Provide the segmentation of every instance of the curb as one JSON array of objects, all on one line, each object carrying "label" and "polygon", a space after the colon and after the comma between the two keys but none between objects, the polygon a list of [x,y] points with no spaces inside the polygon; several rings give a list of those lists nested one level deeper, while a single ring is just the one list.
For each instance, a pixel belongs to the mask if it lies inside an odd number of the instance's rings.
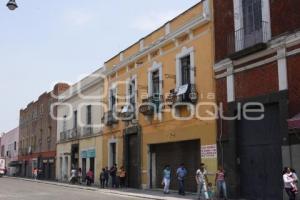
[{"label": "curb", "polygon": [[132,192],[124,192],[115,190],[105,189],[101,189],[93,187],[89,187],[77,185],[72,185],[64,183],[38,180],[28,179],[29,178],[10,177],[7,176],[3,178],[6,178],[25,181],[39,183],[49,185],[59,186],[61,187],[77,189],[82,190],[98,192],[105,194],[122,196],[125,197],[132,197],[145,199],[158,200],[191,200],[191,198],[184,198],[170,197],[172,196],[167,197],[163,197],[155,195],[141,194],[136,193]]}]

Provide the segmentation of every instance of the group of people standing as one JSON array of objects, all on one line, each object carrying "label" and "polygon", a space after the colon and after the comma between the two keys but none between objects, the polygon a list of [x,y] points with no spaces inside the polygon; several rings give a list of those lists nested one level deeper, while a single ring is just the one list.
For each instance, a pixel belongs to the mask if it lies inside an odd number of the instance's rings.
[{"label": "group of people standing", "polygon": [[296,198],[296,194],[298,194],[298,177],[295,170],[288,167],[285,167],[283,171],[283,177],[284,187],[287,194],[289,198],[289,200],[295,200]]},{"label": "group of people standing", "polygon": [[[120,167],[119,171],[116,164],[114,164],[110,169],[107,167],[103,168],[100,174],[99,181],[100,179],[100,186],[101,188],[105,188],[109,187],[109,178],[111,181],[111,186],[112,188],[116,188],[120,186],[122,188],[126,186],[126,172],[124,168],[125,167]],[[84,180],[83,179],[83,175],[82,170],[80,167],[77,171],[74,167],[71,171],[71,176],[69,180],[70,183],[74,184],[77,182],[80,184],[82,184]],[[85,181],[88,186],[90,186],[93,182],[94,184],[94,173],[92,169],[88,169],[90,170],[86,173]]]},{"label": "group of people standing", "polygon": [[100,174],[100,187],[103,188],[108,187],[109,177],[111,177],[111,186],[112,188],[116,188],[120,186],[122,188],[126,186],[126,172],[123,166],[118,170],[117,166],[115,163],[109,170],[108,167],[103,168]]},{"label": "group of people standing", "polygon": [[[200,168],[196,171],[195,178],[197,185],[197,191],[198,189],[197,195],[198,199],[203,199],[203,198],[208,200],[214,198],[215,196],[218,197],[222,197],[227,200],[227,192],[225,178],[225,172],[221,165],[216,173],[215,180],[215,184],[217,188],[217,193],[215,194],[213,190],[213,186],[211,182],[210,184],[207,177],[207,171],[204,163],[201,163]],[[188,174],[188,172],[183,163],[178,167],[176,171],[176,175],[178,182],[178,191],[179,195],[185,195],[185,180]],[[163,171],[163,179],[162,184],[164,187],[164,194],[169,194],[169,190],[171,181],[171,167],[168,165],[166,165]]]}]

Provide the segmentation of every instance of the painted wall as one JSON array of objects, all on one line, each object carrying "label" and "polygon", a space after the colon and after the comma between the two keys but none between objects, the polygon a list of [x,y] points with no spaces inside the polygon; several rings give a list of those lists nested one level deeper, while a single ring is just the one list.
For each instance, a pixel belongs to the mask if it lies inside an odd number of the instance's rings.
[{"label": "painted wall", "polygon": [[[198,102],[206,102],[215,103],[215,87],[214,82],[213,63],[214,61],[213,22],[211,18],[204,23],[200,23],[186,30],[182,27],[187,25],[204,15],[209,16],[212,8],[212,1],[203,1],[206,3],[200,3],[165,25],[165,35],[161,35],[161,28],[148,36],[142,40],[142,44],[150,37],[152,41],[151,45],[159,44],[149,52],[142,52],[142,48],[134,54],[131,53],[132,48],[130,48],[131,59],[127,61],[125,56],[127,50],[123,50],[123,55],[114,57],[106,63],[106,68],[112,72],[108,74],[109,87],[120,80],[124,82],[117,85],[117,94],[123,97],[126,93],[126,86],[125,81],[135,77],[137,81],[137,101],[140,105],[143,98],[148,97],[148,72],[154,65],[162,65],[162,77],[163,81],[162,88],[162,93],[166,97],[170,90],[176,88],[176,82],[175,78],[167,78],[176,76],[176,56],[189,49],[193,49],[195,68],[195,82],[199,97]],[[162,112],[162,120],[152,120],[139,113],[137,117],[138,123],[142,128],[142,164],[141,168],[142,174],[142,187],[149,187],[149,174],[148,144],[154,144],[181,141],[193,139],[201,139],[201,145],[209,145],[216,144],[216,124],[215,120],[203,122],[195,117],[187,121],[178,121],[173,118],[170,112]],[[124,163],[123,152],[123,130],[127,127],[126,123],[121,121],[110,127],[105,127],[103,138],[103,166],[111,165],[109,155],[110,156],[109,143],[113,142],[117,142],[117,163],[119,167]],[[212,159],[203,159],[202,161],[206,163],[210,172],[215,173],[217,166],[217,158]],[[176,37],[162,42],[157,41],[163,36],[167,38],[169,30],[171,34],[177,31],[180,32]],[[200,116],[207,116],[206,110],[212,111],[212,107],[208,106],[198,109]],[[125,102],[119,99],[118,104]],[[211,175],[210,179],[212,182],[213,178]],[[187,111],[180,111],[184,114]],[[106,101],[109,102],[108,96]]]},{"label": "painted wall", "polygon": [[[17,169],[14,167],[9,167],[10,162],[19,160],[18,159],[19,133],[19,129],[18,127],[8,132],[3,134],[1,140],[1,147],[4,146],[4,152],[3,154],[6,161],[6,167],[8,171],[8,175],[13,175],[16,173],[18,173]],[[8,156],[7,154],[8,152]]]}]

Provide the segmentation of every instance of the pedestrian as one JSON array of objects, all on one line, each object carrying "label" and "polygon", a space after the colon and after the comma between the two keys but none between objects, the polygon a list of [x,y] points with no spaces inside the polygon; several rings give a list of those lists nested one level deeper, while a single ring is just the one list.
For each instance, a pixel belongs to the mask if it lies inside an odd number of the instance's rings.
[{"label": "pedestrian", "polygon": [[94,174],[91,168],[90,167],[89,171],[88,171],[86,176],[87,180],[87,185],[89,186],[93,183],[94,175]]},{"label": "pedestrian", "polygon": [[77,173],[78,179],[78,183],[81,184],[82,184],[82,170],[80,167],[78,170],[78,175]]},{"label": "pedestrian", "polygon": [[225,172],[222,166],[219,166],[219,168],[216,174],[215,180],[215,184],[217,187],[218,196],[219,198],[221,197],[225,198],[225,200],[228,198],[227,195],[227,190],[225,178]]},{"label": "pedestrian", "polygon": [[108,189],[109,175],[109,171],[107,166],[106,165],[104,174],[105,176],[105,187],[107,187]]},{"label": "pedestrian", "polygon": [[116,184],[117,179],[116,181],[117,171],[117,164],[115,164],[111,167],[110,171],[110,175],[112,180],[112,188],[116,188],[117,186],[117,182]]},{"label": "pedestrian", "polygon": [[186,168],[185,168],[183,163],[182,163],[177,170],[176,173],[178,179],[179,187],[179,192],[178,190],[179,195],[183,195],[184,197],[185,193],[185,190],[184,181],[187,174],[187,172]]},{"label": "pedestrian", "polygon": [[37,180],[38,175],[38,171],[37,168],[34,168],[33,173],[35,181],[36,180]]},{"label": "pedestrian", "polygon": [[101,188],[105,188],[105,168],[103,168],[101,173],[100,174],[100,182]]},{"label": "pedestrian", "polygon": [[295,181],[294,182],[296,190],[296,193],[298,193],[298,184],[299,180],[296,172],[295,169],[293,169],[291,168],[292,175]]},{"label": "pedestrian", "polygon": [[123,188],[127,185],[125,184],[126,182],[126,172],[123,166],[120,168],[120,176],[119,174],[120,180],[120,187]]},{"label": "pedestrian", "polygon": [[215,193],[214,194],[213,184],[212,183],[208,183],[207,190],[208,196],[210,200],[214,199]]},{"label": "pedestrian", "polygon": [[203,163],[201,163],[200,167],[196,172],[196,182],[198,187],[197,188],[198,192],[197,195],[198,199],[205,198],[205,199],[209,199],[209,197],[207,187],[208,180],[207,177],[207,172],[205,168],[205,164]]},{"label": "pedestrian", "polygon": [[291,168],[285,167],[283,171],[283,177],[284,187],[286,192],[289,197],[289,200],[295,200],[296,196],[294,189],[294,184],[295,178],[294,180],[293,175],[290,169]]},{"label": "pedestrian", "polygon": [[74,168],[72,168],[71,172],[71,176],[69,180],[69,181],[71,184],[75,184],[75,180],[77,176],[77,170]]},{"label": "pedestrian", "polygon": [[171,178],[171,169],[169,165],[166,165],[163,171],[163,179],[162,183],[164,186],[164,194],[168,194],[170,193],[169,190]]}]

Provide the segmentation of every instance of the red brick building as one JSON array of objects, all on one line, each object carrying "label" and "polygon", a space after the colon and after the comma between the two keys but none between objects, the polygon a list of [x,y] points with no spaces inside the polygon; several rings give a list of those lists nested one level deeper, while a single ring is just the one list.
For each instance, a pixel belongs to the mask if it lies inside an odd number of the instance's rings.
[{"label": "red brick building", "polygon": [[[250,108],[260,109],[263,104],[264,116],[262,120],[250,120],[243,116],[239,119],[231,120],[219,119],[219,164],[224,165],[227,175],[230,196],[248,199],[266,199],[279,200],[283,199],[282,180],[282,168],[289,165],[300,172],[300,140],[299,127],[289,127],[287,121],[300,113],[300,9],[300,0],[214,0],[215,40],[215,71],[217,95],[217,101],[223,104],[225,116],[235,116],[247,103],[256,102]],[[250,114],[253,118],[259,116],[258,111]]]},{"label": "red brick building", "polygon": [[[20,122],[19,126],[20,130],[19,134],[19,160],[22,164],[21,171],[21,176],[26,177],[32,177],[32,172],[34,168],[38,168],[40,171],[39,178],[44,179],[48,179],[52,180],[55,179],[56,139],[57,128],[57,124],[56,120],[51,117],[51,105],[57,101],[56,96],[66,90],[69,86],[68,84],[60,83],[56,84],[52,92],[42,94],[38,99],[38,100],[27,105],[25,109],[20,110]],[[57,110],[53,109],[54,116],[56,116],[56,111]]]}]

